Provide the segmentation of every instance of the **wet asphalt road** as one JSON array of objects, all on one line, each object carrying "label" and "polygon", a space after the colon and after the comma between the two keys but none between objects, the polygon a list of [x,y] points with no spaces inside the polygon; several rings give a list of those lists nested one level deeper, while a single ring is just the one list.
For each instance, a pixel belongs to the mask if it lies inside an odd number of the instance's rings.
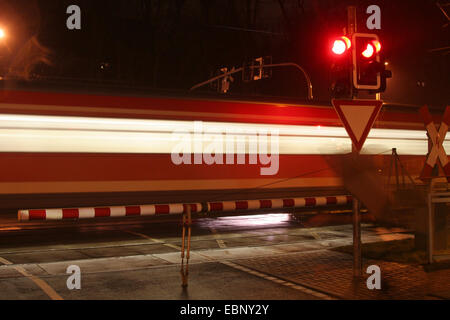
[{"label": "wet asphalt road", "polygon": [[[179,217],[141,218],[61,222],[39,222],[17,223],[12,216],[3,216],[0,220],[0,299],[257,299],[327,299],[325,295],[282,280],[244,268],[238,264],[239,259],[266,256],[280,256],[295,251],[315,250],[348,244],[351,240],[351,225],[316,226],[326,220],[313,216],[299,220],[288,214],[261,214],[257,215],[195,219],[192,227],[191,254],[189,270],[189,285],[186,290],[181,287],[180,263],[182,225]],[[66,269],[72,265],[80,266],[81,273],[81,289],[69,290],[66,283],[69,276]],[[345,215],[335,215],[330,221],[346,223],[349,218]],[[377,236],[377,232],[370,226],[365,226],[366,231]]]}]

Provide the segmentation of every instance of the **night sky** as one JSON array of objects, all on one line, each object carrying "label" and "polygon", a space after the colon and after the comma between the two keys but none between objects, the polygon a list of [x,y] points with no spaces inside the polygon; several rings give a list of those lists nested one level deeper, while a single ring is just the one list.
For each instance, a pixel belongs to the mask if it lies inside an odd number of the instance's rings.
[{"label": "night sky", "polygon": [[[346,5],[353,4],[358,6],[359,32],[374,32],[365,28],[366,6],[376,4],[380,6],[382,18],[381,29],[376,31],[383,45],[383,52],[393,73],[383,100],[394,103],[418,105],[426,104],[442,106],[450,103],[450,50],[431,51],[429,50],[450,46],[450,27],[446,18],[433,1],[423,0],[349,1],[335,0],[118,0],[12,0],[0,2],[0,23],[8,32],[7,42],[0,46],[1,68],[5,76],[23,77],[35,81],[58,78],[62,81],[95,81],[106,86],[113,83],[129,87],[148,87],[150,91],[156,89],[175,89],[184,91],[213,75],[219,67],[239,67],[247,59],[270,55],[274,62],[296,62],[306,69],[312,79],[315,97],[318,101],[329,101],[329,69],[330,63],[329,42],[332,37],[340,35],[346,24]],[[249,83],[241,83],[239,75],[231,88],[232,95],[295,97],[301,99],[306,98],[306,87],[301,74],[294,70],[275,69],[272,79]],[[82,12],[82,30],[69,31],[66,27],[66,8],[72,4],[80,5]],[[212,90],[207,86],[203,90]]]}]

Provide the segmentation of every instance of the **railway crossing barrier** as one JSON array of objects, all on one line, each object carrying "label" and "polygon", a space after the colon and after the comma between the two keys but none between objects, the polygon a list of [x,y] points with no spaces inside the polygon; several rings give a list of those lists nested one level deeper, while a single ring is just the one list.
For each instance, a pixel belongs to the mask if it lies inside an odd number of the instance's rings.
[{"label": "railway crossing barrier", "polygon": [[279,199],[245,200],[208,202],[204,203],[172,204],[158,204],[123,206],[96,207],[82,208],[35,209],[21,210],[18,211],[18,221],[41,220],[59,220],[82,219],[109,217],[151,216],[157,215],[178,214],[183,214],[188,205],[192,213],[197,213],[230,212],[238,210],[279,209],[291,208],[322,207],[336,205],[350,205],[352,202],[352,197],[348,195],[342,195],[338,196],[329,196]]},{"label": "railway crossing barrier", "polygon": [[331,196],[294,198],[251,200],[223,201],[200,203],[157,204],[124,206],[77,208],[40,209],[18,210],[18,217],[19,221],[39,220],[67,220],[109,217],[145,216],[175,214],[182,214],[182,221],[181,269],[180,271],[182,282],[184,289],[188,286],[189,265],[191,241],[192,213],[207,212],[207,213],[265,209],[301,208],[308,207],[320,207],[336,205],[348,205],[352,203],[352,197],[347,195]]}]

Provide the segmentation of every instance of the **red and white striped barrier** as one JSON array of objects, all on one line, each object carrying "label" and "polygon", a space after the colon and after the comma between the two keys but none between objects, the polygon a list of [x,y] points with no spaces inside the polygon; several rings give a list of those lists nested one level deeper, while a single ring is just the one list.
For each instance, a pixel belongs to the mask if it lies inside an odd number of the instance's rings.
[{"label": "red and white striped barrier", "polygon": [[191,212],[200,212],[202,207],[201,203],[194,203],[192,204],[160,204],[148,205],[122,206],[81,208],[53,209],[41,209],[19,210],[18,213],[18,221],[37,220],[54,220],[77,219],[82,219],[104,217],[116,217],[139,216],[164,215],[167,214],[179,214],[183,213],[185,205],[191,205]]},{"label": "red and white striped barrier", "polygon": [[325,196],[323,197],[311,197],[299,198],[277,199],[254,200],[234,201],[210,202],[207,203],[207,212],[218,211],[224,212],[227,211],[244,210],[273,209],[293,208],[310,207],[315,207],[331,205],[344,205],[352,203],[352,196]]},{"label": "red and white striped barrier", "polygon": [[197,213],[202,211],[211,212],[226,212],[240,210],[277,209],[290,208],[311,207],[315,207],[331,205],[344,205],[352,203],[352,196],[325,196],[321,197],[291,198],[281,199],[246,200],[234,201],[208,202],[203,211],[201,203],[183,204],[157,204],[147,205],[125,206],[100,207],[72,208],[46,209],[40,209],[18,210],[18,217],[19,221],[37,220],[56,220],[83,219],[105,217],[149,216],[153,215],[182,214],[186,206],[190,205],[192,213]]}]

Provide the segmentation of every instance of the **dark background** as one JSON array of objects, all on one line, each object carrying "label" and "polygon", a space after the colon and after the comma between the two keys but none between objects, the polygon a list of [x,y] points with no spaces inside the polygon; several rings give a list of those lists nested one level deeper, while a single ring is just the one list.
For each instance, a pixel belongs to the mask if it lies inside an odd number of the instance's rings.
[{"label": "dark background", "polygon": [[[382,97],[385,102],[416,105],[428,104],[443,107],[450,102],[450,50],[429,51],[450,46],[450,27],[446,18],[433,0],[346,1],[342,0],[68,0],[0,0],[0,25],[6,29],[8,36],[0,47],[0,62],[4,76],[22,78],[34,82],[52,78],[73,83],[90,81],[106,86],[113,84],[125,87],[145,87],[149,90],[172,89],[187,91],[190,87],[211,77],[219,67],[239,67],[248,58],[271,55],[274,63],[293,62],[300,64],[311,76],[316,101],[329,101],[330,40],[335,36],[339,36],[346,25],[346,6],[357,5],[359,20],[358,31],[376,33],[380,36],[385,56],[394,77],[388,81],[388,88]],[[302,75],[294,69],[274,69],[272,79],[242,84],[238,74],[229,92],[234,95],[306,98],[306,86]],[[66,28],[67,7],[73,4],[80,6],[82,11],[82,29],[71,31]],[[381,30],[366,30],[366,7],[375,3],[381,7]],[[208,86],[200,90],[212,91]]]}]

